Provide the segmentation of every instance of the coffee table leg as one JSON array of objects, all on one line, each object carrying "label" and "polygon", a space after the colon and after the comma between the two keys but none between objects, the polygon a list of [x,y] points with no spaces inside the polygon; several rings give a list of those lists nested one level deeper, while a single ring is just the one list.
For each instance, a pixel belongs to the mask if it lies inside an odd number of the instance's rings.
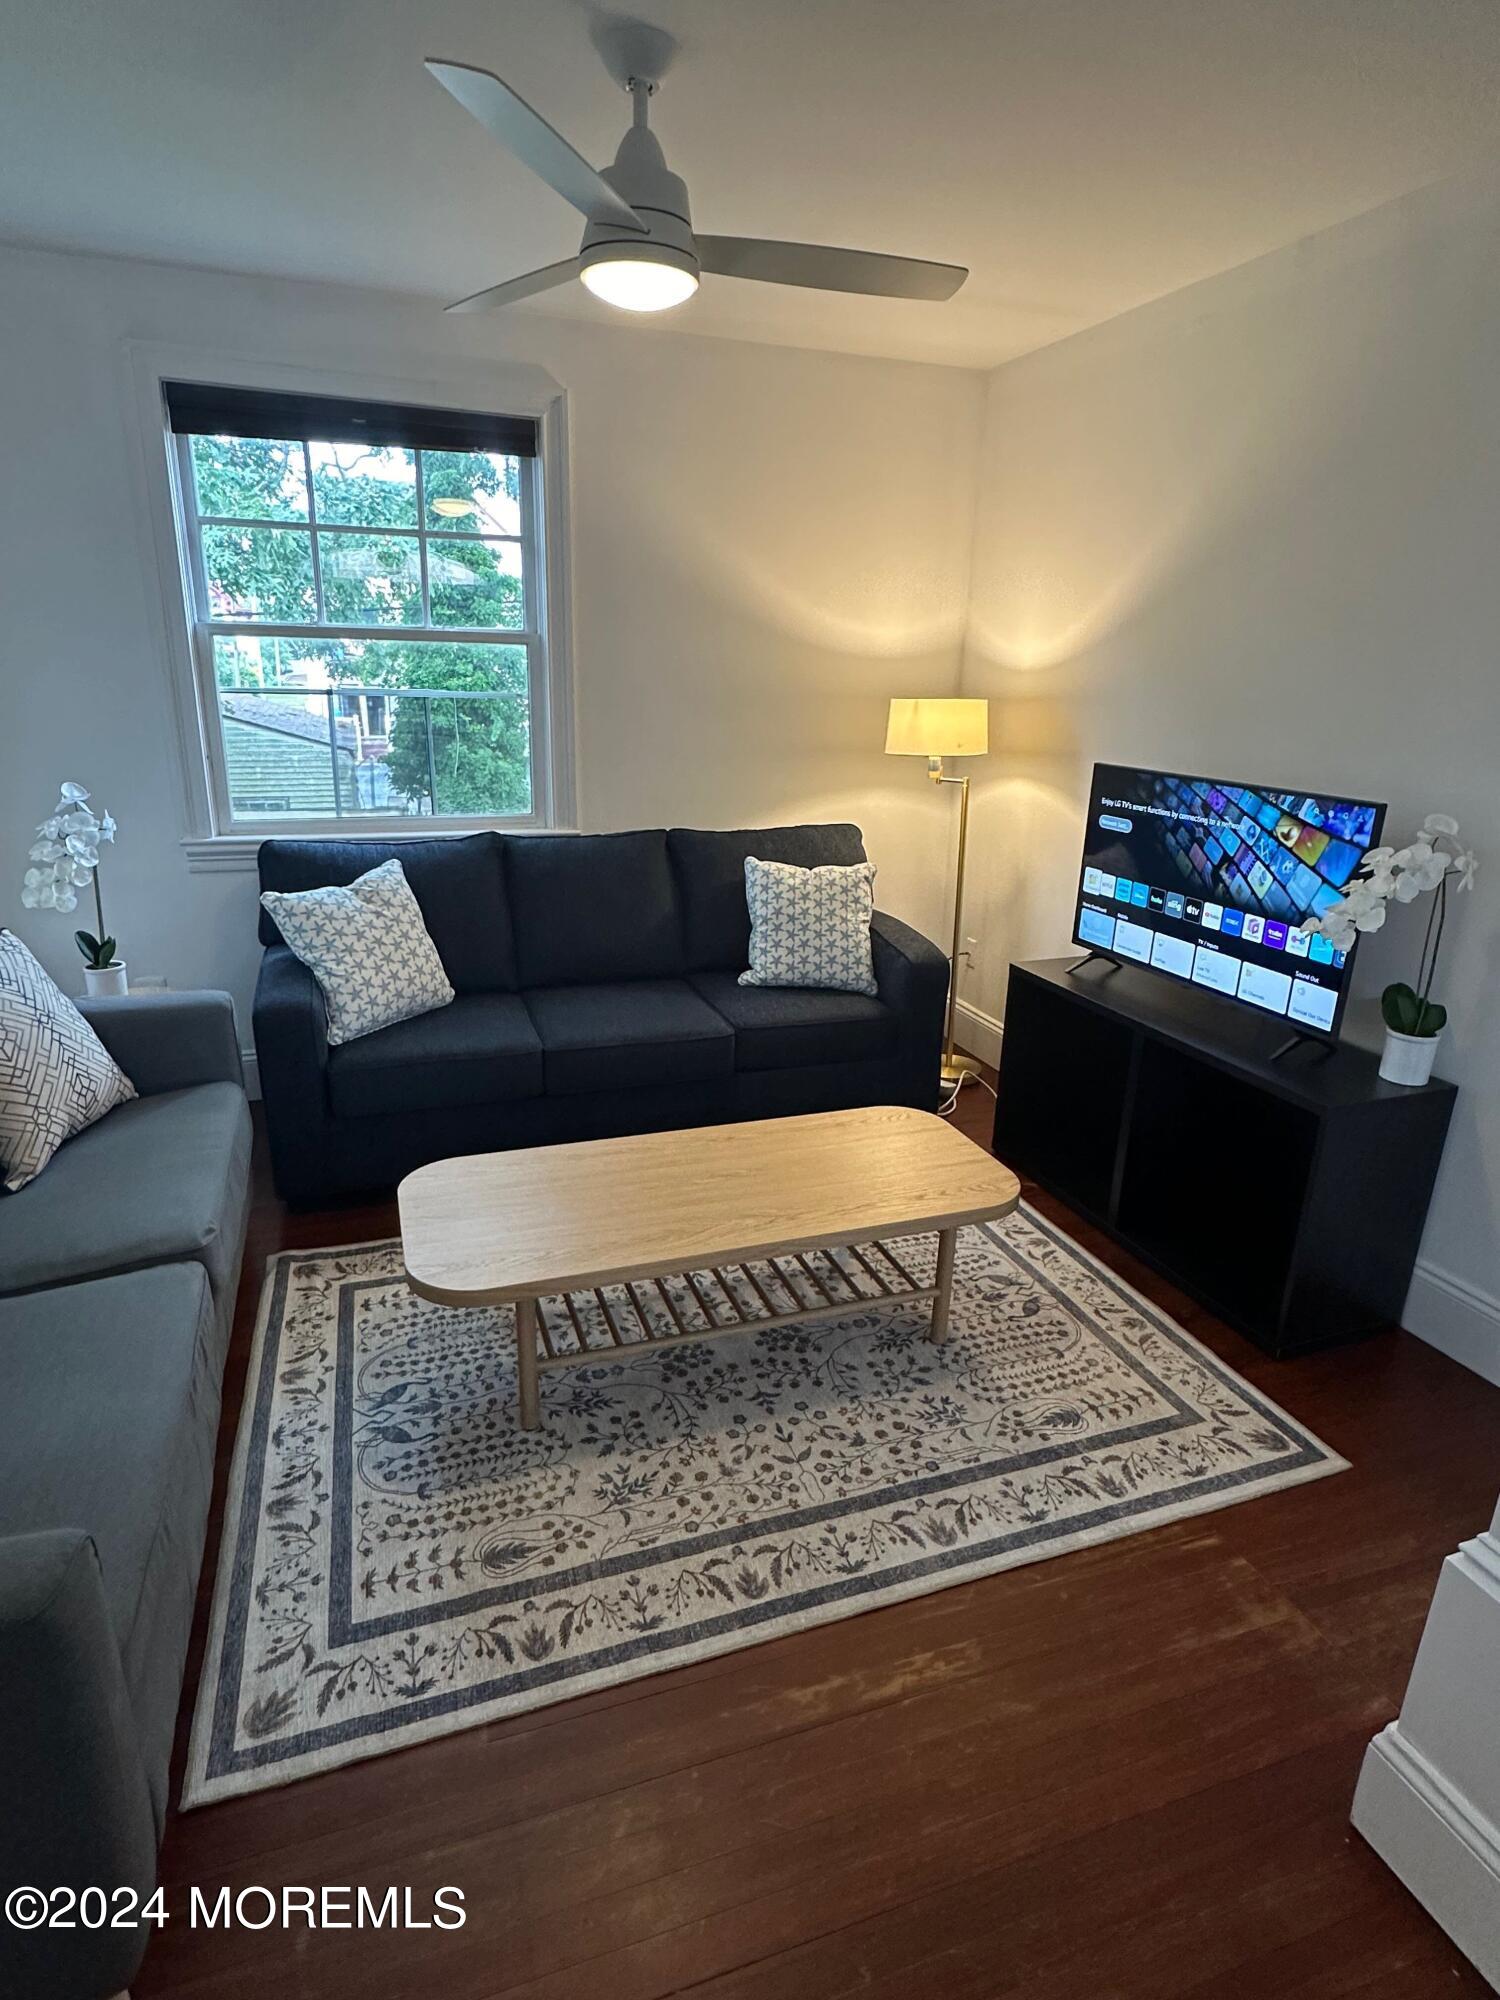
[{"label": "coffee table leg", "polygon": [[516,1300],[515,1313],[516,1324],[519,1421],[522,1428],[533,1429],[540,1425],[537,1349],[537,1314],[536,1301],[530,1297]]},{"label": "coffee table leg", "polygon": [[930,1339],[935,1343],[941,1343],[947,1339],[957,1232],[955,1228],[939,1232],[935,1281],[936,1295],[932,1304],[930,1327]]}]

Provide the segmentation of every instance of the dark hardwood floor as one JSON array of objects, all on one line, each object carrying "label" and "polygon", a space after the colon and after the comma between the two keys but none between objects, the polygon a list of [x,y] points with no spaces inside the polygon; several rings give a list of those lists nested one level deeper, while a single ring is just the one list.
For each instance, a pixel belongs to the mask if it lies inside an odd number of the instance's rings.
[{"label": "dark hardwood floor", "polygon": [[[469,1920],[459,1932],[195,1931],[179,1920],[157,1935],[133,1994],[327,2000],[337,1996],[637,2000],[689,1991],[705,2000],[1022,2000],[1335,2000],[1483,1994],[1490,1991],[1348,1826],[1348,1805],[1366,1741],[1397,1711],[1441,1559],[1493,1510],[1500,1393],[1404,1333],[1297,1361],[1270,1361],[1041,1195],[1040,1206],[1352,1461],[1352,1472],[515,1718],[170,1821],[161,1864],[172,1908],[186,1906],[188,1886],[410,1885],[420,1906],[443,1883],[463,1889]],[[258,1147],[259,1183],[225,1398],[215,1514],[178,1744],[179,1770],[202,1647],[218,1526],[263,1260],[271,1251],[395,1235],[393,1203],[293,1218],[272,1197]],[[993,1110],[986,1091],[966,1091],[958,1122],[982,1140]]]}]

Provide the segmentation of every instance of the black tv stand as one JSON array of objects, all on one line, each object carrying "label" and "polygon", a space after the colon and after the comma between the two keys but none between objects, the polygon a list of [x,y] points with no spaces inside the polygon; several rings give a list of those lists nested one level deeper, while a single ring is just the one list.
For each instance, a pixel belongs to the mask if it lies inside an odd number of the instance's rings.
[{"label": "black tv stand", "polygon": [[1075,975],[1092,963],[1101,963],[1106,967],[1106,971],[1101,977],[1101,981],[1121,969],[1121,961],[1099,950],[1091,950],[1082,957],[1066,965],[1066,971],[1070,976]]},{"label": "black tv stand", "polygon": [[1318,1061],[1283,1062],[1285,1023],[1257,1017],[1127,964],[1105,980],[1074,980],[1072,959],[1011,966],[995,1119],[995,1152],[1274,1355],[1287,1355],[1355,1338],[1399,1322],[1456,1093],[1446,1081],[1409,1089],[1379,1080],[1375,1055],[1353,1046],[1320,1044]]},{"label": "black tv stand", "polygon": [[1267,1058],[1269,1062],[1278,1062],[1299,1048],[1310,1047],[1316,1051],[1313,1061],[1327,1060],[1334,1052],[1336,1044],[1323,1037],[1298,1032],[1294,1032],[1273,1049]]}]

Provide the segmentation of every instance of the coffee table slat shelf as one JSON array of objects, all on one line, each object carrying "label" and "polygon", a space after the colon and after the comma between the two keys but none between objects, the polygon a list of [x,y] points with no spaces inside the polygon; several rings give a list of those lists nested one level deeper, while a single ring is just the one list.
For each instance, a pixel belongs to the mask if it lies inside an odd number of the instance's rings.
[{"label": "coffee table slat shelf", "polygon": [[[703,1325],[690,1324],[668,1289],[668,1278],[654,1277],[631,1281],[621,1287],[629,1298],[634,1327],[622,1319],[623,1302],[611,1302],[602,1289],[543,1296],[537,1300],[537,1326],[544,1350],[538,1357],[538,1372],[612,1361],[623,1351],[707,1340],[717,1336],[803,1324],[868,1308],[924,1304],[937,1299],[938,1284],[924,1285],[908,1274],[896,1285],[871,1277],[881,1287],[862,1293],[842,1271],[848,1294],[837,1298],[822,1284],[823,1303],[806,1306],[775,1258],[762,1264],[799,1303],[794,1310],[776,1306],[751,1265],[738,1265],[747,1290],[757,1296],[764,1310],[748,1313],[721,1268],[705,1266],[736,1316],[720,1317],[718,1299],[698,1282],[702,1273],[682,1273],[681,1279],[695,1297]],[[852,1254],[852,1246],[830,1246],[821,1252],[838,1270],[837,1253]],[[884,1242],[866,1244],[890,1258],[895,1269],[904,1271]],[[657,1323],[653,1325],[652,1304],[656,1307]],[[805,1268],[806,1256],[794,1260]]]},{"label": "coffee table slat shelf", "polygon": [[[406,1279],[419,1295],[453,1307],[514,1306],[519,1420],[528,1429],[539,1423],[539,1374],[656,1346],[814,1321],[870,1307],[930,1303],[930,1338],[946,1338],[957,1229],[1011,1213],[1019,1201],[1019,1182],[1007,1168],[931,1112],[885,1106],[444,1160],[410,1174],[398,1190]],[[937,1233],[932,1284],[920,1283],[887,1239]]]}]

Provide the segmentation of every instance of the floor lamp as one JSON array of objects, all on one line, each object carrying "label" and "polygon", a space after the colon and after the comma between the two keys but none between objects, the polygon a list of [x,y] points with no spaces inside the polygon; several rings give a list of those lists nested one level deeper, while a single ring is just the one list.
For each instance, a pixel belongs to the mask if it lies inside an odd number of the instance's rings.
[{"label": "floor lamp", "polygon": [[887,754],[926,756],[930,780],[936,784],[956,784],[961,790],[950,974],[941,1078],[945,1090],[956,1090],[980,1068],[976,1061],[955,1051],[954,1039],[969,804],[969,777],[953,777],[944,771],[944,758],[987,754],[988,746],[988,701],[981,698],[891,698],[885,747]]}]

